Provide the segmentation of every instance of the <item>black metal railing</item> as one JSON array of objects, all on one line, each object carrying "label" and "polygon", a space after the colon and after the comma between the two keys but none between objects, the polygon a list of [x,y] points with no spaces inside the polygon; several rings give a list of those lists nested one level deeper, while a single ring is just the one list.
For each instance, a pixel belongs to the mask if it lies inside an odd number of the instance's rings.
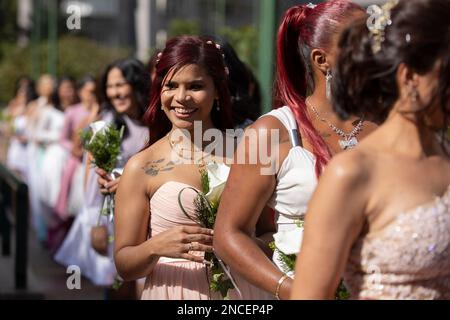
[{"label": "black metal railing", "polygon": [[28,225],[29,209],[28,186],[18,177],[0,162],[0,233],[2,240],[2,256],[10,256],[13,250],[11,249],[12,241],[11,243],[12,228],[15,227],[15,260],[14,264],[15,268],[14,272],[15,286],[16,289],[27,289],[28,241]]}]

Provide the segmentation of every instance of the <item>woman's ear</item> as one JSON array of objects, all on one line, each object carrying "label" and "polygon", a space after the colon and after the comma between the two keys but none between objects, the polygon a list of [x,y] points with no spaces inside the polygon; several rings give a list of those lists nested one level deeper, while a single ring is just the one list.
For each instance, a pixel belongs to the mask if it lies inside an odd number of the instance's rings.
[{"label": "woman's ear", "polygon": [[400,97],[404,98],[408,97],[411,93],[412,90],[417,90],[417,89],[419,82],[419,77],[417,73],[415,72],[405,64],[401,63],[398,68],[396,77],[400,93]]},{"label": "woman's ear", "polygon": [[330,65],[325,52],[321,49],[313,49],[311,52],[311,59],[312,63],[314,66],[325,74],[330,69]]}]

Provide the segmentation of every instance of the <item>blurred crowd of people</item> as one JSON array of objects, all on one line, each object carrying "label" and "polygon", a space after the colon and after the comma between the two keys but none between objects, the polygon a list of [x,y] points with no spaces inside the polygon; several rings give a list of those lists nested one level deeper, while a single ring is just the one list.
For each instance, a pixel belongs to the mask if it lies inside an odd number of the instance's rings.
[{"label": "blurred crowd of people", "polygon": [[[229,44],[216,37],[182,36],[170,39],[162,50],[156,52],[147,66],[133,58],[111,62],[97,81],[88,75],[77,83],[64,76],[58,81],[45,74],[38,79],[35,94],[33,82],[25,77],[18,81],[16,95],[6,110],[13,122],[7,164],[27,182],[30,191],[31,223],[38,239],[60,265],[79,265],[83,275],[95,284],[107,288],[120,280],[127,298],[158,299],[332,299],[344,293],[355,299],[450,299],[450,153],[448,132],[450,111],[450,2],[446,0],[391,0],[366,12],[362,7],[347,0],[332,0],[316,4],[298,4],[287,10],[280,24],[276,46],[277,55],[273,110],[261,116],[260,90],[254,76]],[[92,156],[81,148],[80,132],[98,119],[125,130],[114,175],[94,167]],[[101,215],[106,195],[115,195],[114,215]],[[256,154],[264,148],[275,170],[262,174],[267,164]],[[239,141],[225,130],[245,127],[244,138]],[[215,222],[202,223],[198,217],[208,211]],[[232,155],[210,146],[214,145],[232,146]],[[194,137],[198,122],[202,123],[200,142]],[[203,137],[205,133],[218,132],[213,142]],[[106,298],[115,298],[110,290]],[[213,253],[217,260],[207,260]]]},{"label": "blurred crowd of people", "polygon": [[[29,188],[31,213],[31,225],[39,242],[46,248],[57,262],[65,266],[78,265],[83,271],[83,275],[99,286],[110,287],[118,280],[113,260],[111,241],[113,233],[112,224],[107,222],[105,217],[99,218],[99,212],[103,204],[103,195],[116,193],[117,182],[109,175],[95,168],[89,155],[83,149],[80,133],[92,123],[101,120],[111,123],[117,128],[124,126],[125,130],[122,142],[120,159],[116,165],[120,172],[130,157],[137,153],[149,142],[149,131],[142,120],[148,105],[152,80],[155,76],[155,65],[159,51],[157,50],[146,65],[136,59],[128,58],[111,62],[99,77],[88,75],[77,81],[69,76],[61,76],[57,79],[47,74],[40,76],[36,82],[27,75],[18,79],[14,96],[3,112],[8,120],[2,127],[2,135],[9,140],[5,164],[26,182]],[[230,72],[229,85],[233,95],[233,119],[235,127],[243,128],[257,119],[261,112],[261,100],[258,83],[250,68],[241,61],[232,46],[223,39],[215,37],[221,43]],[[99,253],[92,246],[91,228],[100,224],[107,225],[108,250]],[[108,188],[103,186],[109,182]]]}]

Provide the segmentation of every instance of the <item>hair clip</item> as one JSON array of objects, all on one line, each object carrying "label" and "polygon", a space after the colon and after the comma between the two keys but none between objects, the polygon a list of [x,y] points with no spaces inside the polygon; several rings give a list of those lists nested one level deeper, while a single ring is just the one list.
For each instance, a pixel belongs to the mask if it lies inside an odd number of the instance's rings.
[{"label": "hair clip", "polygon": [[410,43],[411,40],[411,36],[408,32],[405,37],[405,41],[408,43]]},{"label": "hair clip", "polygon": [[218,44],[210,40],[209,39],[206,43],[210,45],[214,45],[218,50],[221,50],[221,46]]},{"label": "hair clip", "polygon": [[164,53],[160,52],[157,54],[156,64],[158,64],[163,54]]},{"label": "hair clip", "polygon": [[388,0],[384,5],[380,6],[376,5],[372,5],[367,8],[367,13],[370,15],[368,19],[366,24],[372,38],[372,50],[374,54],[378,53],[381,49],[381,45],[385,40],[385,31],[386,27],[392,24],[391,15],[391,10],[398,4],[399,0]]},{"label": "hair clip", "polygon": [[312,9],[314,9],[317,5],[310,2],[310,3],[307,4],[306,7]]}]

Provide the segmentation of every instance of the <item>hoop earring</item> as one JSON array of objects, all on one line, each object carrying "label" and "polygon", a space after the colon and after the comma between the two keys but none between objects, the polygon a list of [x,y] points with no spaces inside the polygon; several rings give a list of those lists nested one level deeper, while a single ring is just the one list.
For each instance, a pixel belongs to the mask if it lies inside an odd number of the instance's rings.
[{"label": "hoop earring", "polygon": [[328,100],[331,100],[331,80],[333,77],[330,69],[328,69],[326,75],[326,96]]}]

